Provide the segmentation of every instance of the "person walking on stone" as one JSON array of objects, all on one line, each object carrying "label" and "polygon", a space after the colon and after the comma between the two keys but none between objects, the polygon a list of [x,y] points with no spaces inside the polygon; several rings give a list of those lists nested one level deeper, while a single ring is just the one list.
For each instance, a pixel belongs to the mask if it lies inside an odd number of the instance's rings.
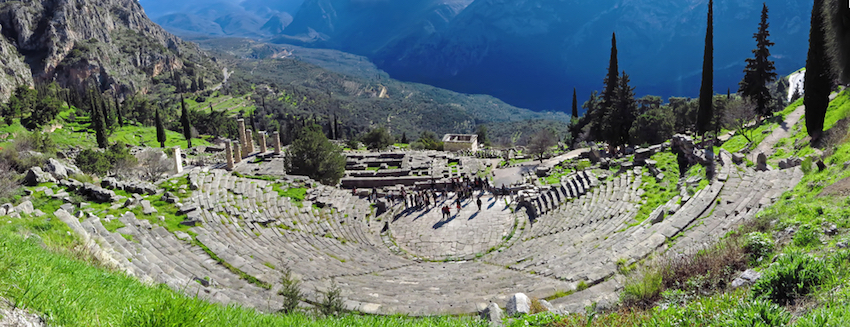
[{"label": "person walking on stone", "polygon": [[480,197],[478,197],[476,203],[478,207],[478,211],[481,211],[482,203],[482,201]]}]

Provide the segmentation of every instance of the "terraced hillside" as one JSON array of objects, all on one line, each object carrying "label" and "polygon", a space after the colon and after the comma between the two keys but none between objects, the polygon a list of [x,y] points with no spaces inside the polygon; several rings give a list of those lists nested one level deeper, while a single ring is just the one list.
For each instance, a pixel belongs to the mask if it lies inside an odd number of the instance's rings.
[{"label": "terraced hillside", "polygon": [[[392,202],[387,212],[375,218],[373,204],[347,190],[324,186],[307,179],[295,177],[255,179],[238,177],[222,169],[196,167],[159,186],[173,191],[183,184],[177,215],[184,215],[182,228],[157,221],[159,213],[131,211],[116,218],[124,227],[108,229],[104,219],[92,214],[81,221],[72,218],[77,208],[60,208],[55,214],[86,238],[93,238],[124,270],[144,280],[150,280],[221,303],[233,303],[271,312],[281,307],[282,297],[277,295],[283,270],[287,266],[303,281],[307,302],[315,302],[332,283],[339,284],[348,309],[369,313],[422,315],[471,313],[483,309],[490,301],[504,305],[511,293],[522,292],[538,298],[550,298],[555,306],[575,313],[591,302],[615,304],[623,281],[618,269],[665,250],[684,251],[711,243],[743,219],[750,217],[798,182],[803,175],[799,168],[761,172],[732,162],[730,153],[723,151],[715,179],[691,195],[678,196],[641,223],[634,219],[642,200],[642,179],[653,178],[643,166],[614,171],[594,168],[561,178],[563,183],[539,189],[539,193],[499,197],[478,190],[483,205],[480,210],[472,198],[463,200],[458,211],[455,192],[446,193],[434,206],[407,210],[401,202]],[[451,205],[451,216],[447,218],[440,213],[442,205]],[[120,213],[123,202],[112,204]],[[253,160],[244,160],[240,165],[251,165]]]}]

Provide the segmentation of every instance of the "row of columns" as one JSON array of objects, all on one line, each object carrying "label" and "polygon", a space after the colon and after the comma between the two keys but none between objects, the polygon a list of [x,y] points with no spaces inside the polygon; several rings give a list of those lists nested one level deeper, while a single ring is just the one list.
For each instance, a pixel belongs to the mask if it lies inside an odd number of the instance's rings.
[{"label": "row of columns", "polygon": [[[249,128],[246,131],[244,119],[238,119],[239,139],[240,140],[231,142],[229,141],[225,142],[225,149],[227,160],[227,170],[233,169],[234,165],[254,152],[253,133]],[[267,133],[263,131],[259,131],[259,151],[261,154],[267,152]],[[279,133],[276,131],[271,134],[275,154],[280,154],[282,149]]]}]

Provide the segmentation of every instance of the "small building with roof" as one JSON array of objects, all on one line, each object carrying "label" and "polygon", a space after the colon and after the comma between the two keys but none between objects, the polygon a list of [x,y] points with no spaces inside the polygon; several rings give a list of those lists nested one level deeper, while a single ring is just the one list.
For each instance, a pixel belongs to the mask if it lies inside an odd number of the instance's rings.
[{"label": "small building with roof", "polygon": [[478,143],[476,134],[447,134],[443,137],[442,141],[444,145],[444,151],[450,151],[450,152],[467,150],[474,151],[478,151]]}]

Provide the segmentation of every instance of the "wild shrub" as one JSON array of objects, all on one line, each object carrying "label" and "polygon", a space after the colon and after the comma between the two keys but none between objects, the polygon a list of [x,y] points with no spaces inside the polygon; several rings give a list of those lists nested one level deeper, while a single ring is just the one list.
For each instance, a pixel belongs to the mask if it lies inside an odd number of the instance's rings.
[{"label": "wild shrub", "polygon": [[140,171],[145,179],[152,182],[157,180],[165,173],[173,169],[174,163],[164,155],[162,151],[157,149],[148,149],[139,154],[139,161]]},{"label": "wild shrub", "polygon": [[725,317],[720,325],[732,327],[771,326],[785,326],[790,322],[791,314],[783,308],[771,302],[759,299],[751,301],[742,301],[735,307],[722,313]]},{"label": "wild shrub", "polygon": [[324,316],[335,316],[343,313],[345,309],[341,294],[341,290],[336,282],[332,281],[330,286],[327,291],[323,292],[317,291],[323,295],[321,302],[317,306],[318,312]]},{"label": "wild shrub", "polygon": [[756,262],[760,261],[768,256],[774,250],[774,245],[772,237],[766,233],[758,232],[752,232],[745,235],[743,248],[744,252],[750,255],[751,261]]},{"label": "wild shrub", "polygon": [[850,326],[850,306],[845,304],[843,305],[828,305],[817,309],[796,321],[795,326],[802,327],[813,327],[836,326]]},{"label": "wild shrub", "polygon": [[829,270],[826,262],[801,251],[794,251],[780,256],[778,260],[765,271],[761,279],[756,282],[751,289],[754,298],[763,298],[781,305],[792,303],[801,296],[805,296],[814,290],[825,281]]},{"label": "wild shrub", "polygon": [[793,245],[804,248],[809,246],[819,244],[820,242],[819,233],[816,229],[809,225],[802,225],[795,233],[793,239]]},{"label": "wild shrub", "polygon": [[535,314],[543,312],[547,312],[550,310],[544,306],[542,304],[539,299],[535,298],[531,298],[530,314]]},{"label": "wild shrub", "polygon": [[666,257],[660,264],[665,288],[683,288],[690,291],[705,293],[725,288],[726,283],[735,272],[746,269],[748,265],[748,257],[737,238],[730,238],[713,246],[690,254]]},{"label": "wild shrub", "polygon": [[281,311],[282,313],[289,314],[295,312],[303,297],[303,294],[300,288],[300,281],[292,276],[290,267],[286,267],[281,278],[282,287],[278,292],[278,294],[284,297],[283,305]]},{"label": "wild shrub", "polygon": [[11,202],[7,200],[20,188],[20,178],[21,176],[14,171],[9,163],[1,158],[0,159],[0,203]]},{"label": "wild shrub", "polygon": [[646,308],[651,306],[653,302],[657,300],[663,289],[664,284],[661,271],[656,267],[651,267],[644,270],[640,273],[631,277],[629,281],[624,285],[624,289],[621,295],[621,299],[626,306],[634,306]]}]

